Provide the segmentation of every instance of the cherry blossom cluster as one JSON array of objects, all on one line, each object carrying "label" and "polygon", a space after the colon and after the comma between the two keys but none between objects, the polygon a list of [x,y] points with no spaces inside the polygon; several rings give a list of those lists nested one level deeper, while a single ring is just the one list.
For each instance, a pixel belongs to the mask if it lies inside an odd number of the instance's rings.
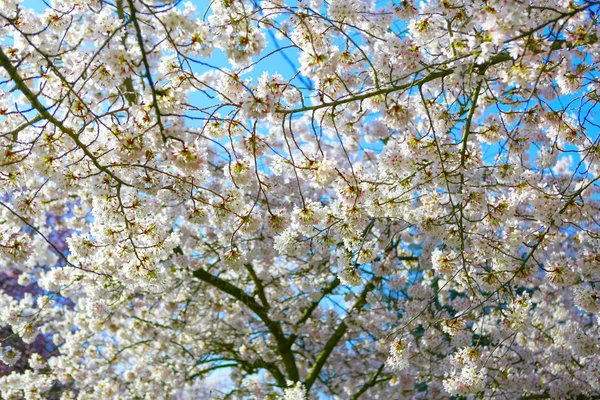
[{"label": "cherry blossom cluster", "polygon": [[[0,378],[1,399],[277,398],[304,400],[316,398],[582,398],[600,396],[600,130],[597,120],[600,91],[600,2],[593,0],[466,1],[458,0],[389,1],[361,0],[216,0],[209,2],[141,0],[51,0],[44,11],[32,11],[20,0],[0,0],[0,107],[0,272],[15,275],[18,285],[40,288],[19,294],[0,288],[0,333],[0,362],[14,368]],[[21,351],[11,344],[17,340],[27,345],[42,339],[52,351]]]}]

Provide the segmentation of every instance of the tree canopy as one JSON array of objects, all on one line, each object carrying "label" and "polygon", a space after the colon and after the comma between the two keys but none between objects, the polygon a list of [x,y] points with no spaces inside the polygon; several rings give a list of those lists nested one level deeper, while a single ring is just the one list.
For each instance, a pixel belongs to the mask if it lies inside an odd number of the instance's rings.
[{"label": "tree canopy", "polygon": [[408,0],[388,2],[371,0],[219,0],[190,2],[146,0],[53,0],[33,10],[26,0],[0,0],[0,335],[0,397],[4,399],[250,399],[567,398],[600,397],[600,252],[600,147],[599,2],[590,0]]}]

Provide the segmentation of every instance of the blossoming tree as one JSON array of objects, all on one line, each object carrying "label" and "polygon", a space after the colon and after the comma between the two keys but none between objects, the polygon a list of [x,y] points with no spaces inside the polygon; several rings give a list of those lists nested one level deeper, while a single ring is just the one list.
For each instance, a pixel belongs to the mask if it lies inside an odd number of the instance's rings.
[{"label": "blossoming tree", "polygon": [[[555,398],[600,396],[600,336],[597,313],[600,309],[600,155],[598,105],[600,97],[598,0],[467,1],[445,0],[377,2],[373,0],[217,0],[192,3],[146,0],[52,0],[43,11],[33,11],[18,0],[0,0],[0,243],[0,268],[22,285],[37,288],[18,297],[10,290],[0,291],[1,362],[13,367],[0,378],[0,396],[4,399],[61,397],[65,399],[312,398],[361,399],[442,398],[457,395],[485,398]],[[35,352],[10,343],[51,342],[53,351]]]}]

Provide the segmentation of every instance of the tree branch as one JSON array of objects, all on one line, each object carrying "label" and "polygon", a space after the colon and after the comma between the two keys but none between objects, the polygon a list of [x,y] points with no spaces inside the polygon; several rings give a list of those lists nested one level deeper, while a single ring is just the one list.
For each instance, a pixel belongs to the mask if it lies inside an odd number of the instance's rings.
[{"label": "tree branch", "polygon": [[72,129],[64,125],[64,123],[53,116],[41,103],[37,97],[25,83],[14,66],[0,46],[0,64],[8,73],[16,88],[22,92],[34,108],[39,112],[42,117],[53,124],[62,132],[70,137],[99,170],[107,174],[117,182],[126,186],[132,186],[124,182],[108,169],[100,164],[95,156],[88,150],[86,145],[79,139],[79,135]]},{"label": "tree branch", "polygon": [[329,294],[332,293],[335,288],[340,285],[341,281],[336,277],[329,285],[322,290],[322,295],[317,301],[313,301],[303,313],[299,320],[298,320],[294,326],[297,327],[299,326],[308,320],[313,312],[324,297]]},{"label": "tree branch", "polygon": [[377,378],[383,370],[385,366],[385,363],[382,363],[381,365],[369,381],[365,382],[365,383],[351,398],[351,400],[358,400],[360,396],[366,392],[367,390],[376,385],[376,384],[381,382],[382,381],[377,381]]},{"label": "tree branch", "polygon": [[239,288],[228,282],[202,269],[194,270],[194,277],[199,279],[230,295],[252,310],[265,324],[267,328],[274,338],[277,344],[277,350],[282,359],[289,379],[295,382],[299,380],[299,375],[293,354],[291,350],[291,345],[286,338],[279,323],[274,321],[269,318],[267,310],[262,306],[252,297]]},{"label": "tree branch", "polygon": [[247,263],[246,262],[245,266],[249,273],[256,287],[256,289],[258,296],[266,310],[270,309],[270,307],[267,299],[265,294],[264,287],[261,281],[258,277],[251,264]]},{"label": "tree branch", "polygon": [[161,117],[161,113],[159,108],[156,90],[152,76],[151,69],[147,58],[147,54],[144,45],[144,41],[143,37],[136,14],[136,10],[132,0],[128,0],[130,11],[130,16],[136,30],[136,34],[142,57],[142,61],[144,65],[146,73],[146,78],[148,81],[152,95],[153,101],[153,107],[155,111],[160,133],[164,143],[167,139],[164,132],[164,126]]},{"label": "tree branch", "polygon": [[[451,75],[455,70],[455,68],[447,68],[432,72],[420,79],[401,85],[393,85],[387,88],[370,91],[366,93],[345,98],[312,106],[307,106],[289,110],[281,109],[275,112],[286,115],[309,111],[314,111],[322,108],[333,107],[348,103],[367,99],[373,97],[387,94],[408,89],[412,87],[420,86],[431,81]],[[501,63],[513,60],[509,53],[500,53],[491,57],[487,62],[475,65],[473,69],[482,74],[490,67]],[[555,40],[550,47],[553,51],[559,49],[567,42],[564,40]],[[533,51],[537,54],[540,51]]]},{"label": "tree branch", "polygon": [[[133,84],[132,78],[129,75],[124,81],[122,85],[125,89],[124,97],[130,105],[137,104],[137,96]],[[125,22],[126,21],[123,4],[123,0],[116,0],[115,6],[117,10],[117,14],[120,19]],[[126,31],[124,37],[123,35],[122,43],[125,47],[127,37],[127,33]]]},{"label": "tree branch", "polygon": [[[327,342],[322,350],[317,357],[315,362],[306,379],[305,384],[306,389],[308,392],[319,375],[329,356],[334,349],[345,334],[348,328],[347,324],[343,321],[342,321]],[[356,310],[360,310],[366,303],[366,298],[369,292],[371,292],[375,287],[375,278],[366,284],[364,289],[361,295],[347,316]]]}]

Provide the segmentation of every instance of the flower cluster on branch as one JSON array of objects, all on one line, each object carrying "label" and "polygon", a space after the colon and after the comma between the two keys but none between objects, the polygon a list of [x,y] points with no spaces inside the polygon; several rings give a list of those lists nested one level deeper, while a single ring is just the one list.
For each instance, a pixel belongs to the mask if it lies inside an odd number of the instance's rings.
[{"label": "flower cluster on branch", "polygon": [[594,0],[410,0],[383,2],[372,0],[217,0],[195,3],[176,0],[51,0],[43,11],[30,10],[19,0],[0,0],[0,273],[28,290],[0,289],[0,393],[1,399],[282,398],[289,400],[383,398],[582,398],[600,396],[600,245],[599,2]]}]

